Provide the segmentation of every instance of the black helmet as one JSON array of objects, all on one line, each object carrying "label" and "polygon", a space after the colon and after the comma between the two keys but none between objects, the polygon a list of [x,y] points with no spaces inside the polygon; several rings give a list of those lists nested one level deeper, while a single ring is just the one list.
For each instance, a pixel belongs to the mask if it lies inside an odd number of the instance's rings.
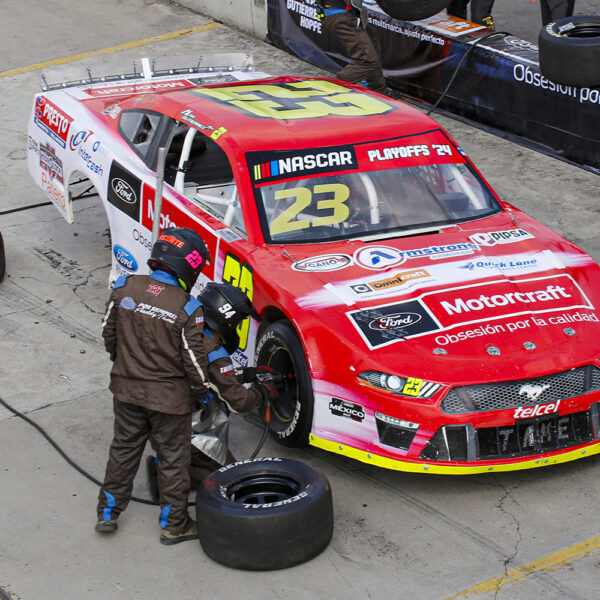
[{"label": "black helmet", "polygon": [[250,315],[257,320],[261,320],[248,297],[239,289],[228,283],[209,282],[198,297],[203,305],[205,323],[212,332],[220,337],[226,350],[230,353],[234,352],[238,347],[240,342],[237,328],[241,321]]},{"label": "black helmet", "polygon": [[201,237],[194,231],[188,228],[172,228],[164,229],[152,248],[151,255],[147,263],[151,270],[163,270],[175,276],[183,286],[186,291],[190,291],[203,268],[210,259],[208,251]]}]

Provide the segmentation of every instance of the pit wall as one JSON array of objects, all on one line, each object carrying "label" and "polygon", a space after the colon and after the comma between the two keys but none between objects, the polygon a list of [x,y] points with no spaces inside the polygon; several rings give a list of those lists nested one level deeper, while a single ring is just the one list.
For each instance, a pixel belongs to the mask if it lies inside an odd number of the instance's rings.
[{"label": "pit wall", "polygon": [[260,39],[264,39],[267,31],[267,17],[265,0],[180,0],[179,4],[217,20],[235,27]]}]

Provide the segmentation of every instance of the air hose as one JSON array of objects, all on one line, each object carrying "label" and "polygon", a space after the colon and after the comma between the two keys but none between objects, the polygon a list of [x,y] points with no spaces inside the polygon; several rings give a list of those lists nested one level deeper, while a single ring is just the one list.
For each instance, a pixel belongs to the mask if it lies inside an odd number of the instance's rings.
[{"label": "air hose", "polygon": [[[100,487],[103,483],[91,475],[71,459],[64,451],[50,436],[41,426],[24,414],[20,412],[0,398],[0,405],[36,429],[60,455],[67,463],[90,481]],[[265,411],[265,416],[264,420],[265,424],[263,434],[260,441],[251,458],[255,458],[265,442],[269,430],[270,414],[270,405],[267,403]],[[139,503],[157,506],[160,504],[148,499],[132,496],[131,500]],[[194,506],[196,502],[189,502],[188,506]]]}]

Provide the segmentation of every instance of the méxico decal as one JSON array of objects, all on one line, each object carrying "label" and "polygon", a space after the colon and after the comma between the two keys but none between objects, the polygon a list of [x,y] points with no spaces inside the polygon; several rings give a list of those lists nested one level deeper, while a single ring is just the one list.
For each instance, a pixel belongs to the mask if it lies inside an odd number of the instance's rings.
[{"label": "m\u00e9xico decal", "polygon": [[[503,321],[522,315],[527,315],[534,325],[547,325],[545,318],[534,316],[549,313],[562,312],[561,318],[549,316],[549,322],[558,324],[569,321],[568,312],[574,309],[593,309],[594,307],[571,276],[565,274],[519,280],[507,279],[461,286],[423,294],[416,299],[353,311],[346,313],[369,347],[373,349],[405,339],[486,321],[486,327],[499,327],[504,331]],[[491,321],[501,321],[498,325],[490,324]],[[582,316],[579,320],[593,320]]]},{"label": "m\u00e9xico decal", "polygon": [[331,116],[341,116],[354,117],[380,115],[395,110],[394,106],[381,99],[375,98],[359,91],[334,82],[318,80],[308,80],[286,83],[258,84],[237,85],[228,87],[210,88],[197,88],[189,91],[244,113],[249,116],[282,120],[316,118]]}]

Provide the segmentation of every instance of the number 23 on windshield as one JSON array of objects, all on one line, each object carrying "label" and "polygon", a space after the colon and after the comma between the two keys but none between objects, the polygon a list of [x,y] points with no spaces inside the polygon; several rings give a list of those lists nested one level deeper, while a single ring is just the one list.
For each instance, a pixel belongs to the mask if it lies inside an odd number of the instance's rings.
[{"label": "number 23 on windshield", "polygon": [[[311,227],[328,226],[342,223],[348,218],[350,211],[346,202],[351,194],[348,186],[338,183],[315,185],[313,189],[302,187],[290,189],[277,190],[274,195],[274,201],[284,200],[288,198],[294,201],[270,223],[270,235],[276,235]],[[329,196],[315,200],[314,195],[322,195],[329,194]],[[317,212],[317,215],[302,213],[312,207],[311,213]]]}]

